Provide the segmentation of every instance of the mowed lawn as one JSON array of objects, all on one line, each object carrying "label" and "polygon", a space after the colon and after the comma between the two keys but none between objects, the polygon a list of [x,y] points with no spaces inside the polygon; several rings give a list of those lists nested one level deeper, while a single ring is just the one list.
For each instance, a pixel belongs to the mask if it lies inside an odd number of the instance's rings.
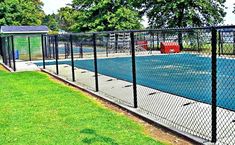
[{"label": "mowed lawn", "polygon": [[54,81],[45,74],[38,72],[11,73],[5,72],[0,69],[0,144],[6,145],[9,144],[15,145],[20,144],[38,144],[42,145],[47,144],[64,144],[62,145],[76,144],[109,145],[156,145],[164,144],[146,135],[144,127],[122,114],[108,109],[85,94]]}]

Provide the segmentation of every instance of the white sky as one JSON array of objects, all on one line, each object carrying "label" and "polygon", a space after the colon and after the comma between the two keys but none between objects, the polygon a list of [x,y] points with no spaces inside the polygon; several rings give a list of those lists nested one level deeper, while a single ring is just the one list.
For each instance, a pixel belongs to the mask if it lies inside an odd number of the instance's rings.
[{"label": "white sky", "polygon": [[235,0],[227,0],[225,5],[227,8],[225,11],[227,12],[226,16],[224,20],[224,24],[229,24],[227,25],[234,24],[235,26],[235,14],[231,12],[234,10],[234,6]]},{"label": "white sky", "polygon": [[62,7],[67,6],[65,5],[72,2],[72,0],[42,0],[42,1],[44,4],[44,8],[43,8],[46,14],[58,13],[57,12],[57,10],[61,8]]},{"label": "white sky", "polygon": [[[44,8],[43,8],[46,14],[57,13],[57,10],[62,7],[63,7],[67,4],[72,2],[72,0],[42,0],[44,3]],[[225,10],[227,13],[227,14],[224,20],[225,20],[224,23],[226,25],[231,25],[231,24],[235,25],[235,14],[232,13],[234,5],[233,5],[235,2],[235,0],[227,0],[225,6],[228,8]],[[141,23],[146,27],[148,24],[147,19],[148,18],[144,17],[144,21]]]}]

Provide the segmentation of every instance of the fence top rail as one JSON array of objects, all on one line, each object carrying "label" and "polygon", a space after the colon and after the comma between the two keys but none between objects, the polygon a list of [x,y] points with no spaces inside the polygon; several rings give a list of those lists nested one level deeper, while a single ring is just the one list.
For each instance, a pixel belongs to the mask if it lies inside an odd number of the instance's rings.
[{"label": "fence top rail", "polygon": [[[235,31],[235,25],[226,25],[224,26],[215,26],[199,27],[192,27],[176,28],[167,28],[155,29],[151,29],[135,30],[127,30],[113,31],[109,31],[93,32],[86,32],[76,33],[72,33],[58,34],[61,35],[72,35],[76,36],[83,35],[102,34],[106,34],[117,33],[126,33],[137,32],[135,33],[147,32],[151,33],[152,32],[159,32],[176,31],[185,31],[202,30],[211,30],[213,28],[220,30],[223,29],[234,29]],[[50,36],[54,36],[55,34],[53,35],[48,35]]]},{"label": "fence top rail", "polygon": [[0,35],[1,39],[2,38],[12,37],[14,35]]}]

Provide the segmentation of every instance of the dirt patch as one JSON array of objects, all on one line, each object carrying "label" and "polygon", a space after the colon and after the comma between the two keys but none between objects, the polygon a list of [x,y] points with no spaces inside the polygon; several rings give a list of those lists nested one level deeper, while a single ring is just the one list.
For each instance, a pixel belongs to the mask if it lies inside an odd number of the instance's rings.
[{"label": "dirt patch", "polygon": [[0,64],[0,71],[9,72],[6,68],[1,65],[3,64]]},{"label": "dirt patch", "polygon": [[69,84],[61,81],[49,75],[50,80],[62,84],[66,86],[68,86],[75,91],[82,92],[86,97],[87,95],[90,99],[94,100],[106,108],[110,110],[124,115],[128,117],[139,124],[143,126],[144,126],[144,133],[148,135],[149,135],[157,140],[158,140],[167,144],[178,145],[193,145],[193,143],[177,135],[167,131],[166,129],[160,128],[152,124],[145,121],[140,118],[121,108],[105,100],[92,95],[77,88],[72,86]]}]

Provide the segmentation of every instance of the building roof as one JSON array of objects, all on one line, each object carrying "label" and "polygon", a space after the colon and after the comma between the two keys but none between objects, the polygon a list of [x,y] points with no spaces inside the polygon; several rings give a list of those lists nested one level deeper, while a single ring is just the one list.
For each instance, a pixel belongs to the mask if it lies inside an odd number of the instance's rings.
[{"label": "building roof", "polygon": [[18,33],[48,33],[49,30],[47,26],[1,26],[0,32],[3,33],[13,34]]}]

